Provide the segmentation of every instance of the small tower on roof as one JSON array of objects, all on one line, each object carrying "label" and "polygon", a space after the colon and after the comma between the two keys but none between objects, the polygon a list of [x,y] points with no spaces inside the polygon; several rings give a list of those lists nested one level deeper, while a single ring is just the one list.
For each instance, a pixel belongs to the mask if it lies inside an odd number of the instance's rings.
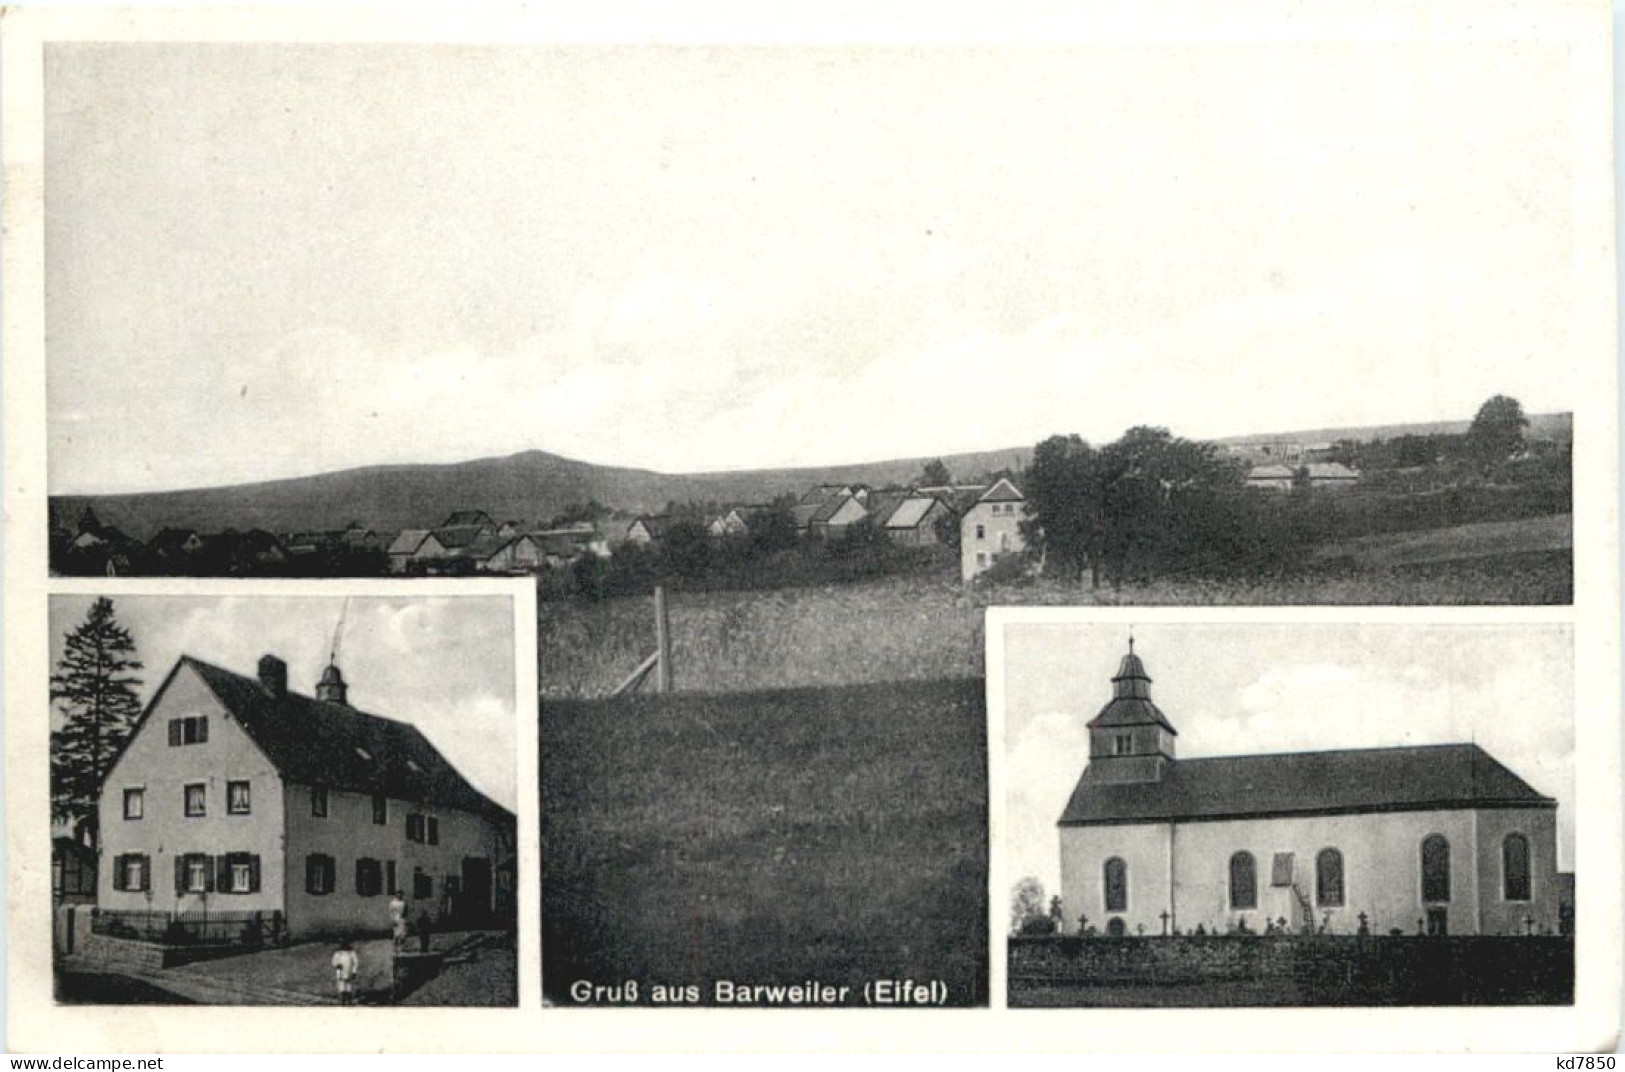
[{"label": "small tower on roof", "polygon": [[1112,698],[1088,724],[1090,735],[1090,761],[1084,775],[1087,780],[1102,783],[1151,782],[1160,780],[1167,764],[1174,761],[1176,729],[1151,699],[1151,679],[1141,659],[1133,650],[1133,640],[1130,636],[1128,653],[1124,656],[1112,681]]},{"label": "small tower on roof", "polygon": [[323,672],[315,690],[316,698],[321,701],[339,704],[347,704],[347,686],[336,663],[330,662]]}]

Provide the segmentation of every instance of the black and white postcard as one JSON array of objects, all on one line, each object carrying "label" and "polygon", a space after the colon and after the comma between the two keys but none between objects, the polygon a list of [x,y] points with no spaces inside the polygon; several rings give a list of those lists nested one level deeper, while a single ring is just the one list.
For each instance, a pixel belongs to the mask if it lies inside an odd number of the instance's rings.
[{"label": "black and white postcard", "polygon": [[[110,1048],[173,1048],[199,1014],[158,1002],[364,1005],[233,1018],[211,1046],[265,1051],[312,1043],[287,1023],[324,1023],[320,1044],[341,1050],[834,1049],[1272,1048],[1599,1046],[1618,1031],[1620,909],[1616,343],[1608,4],[1602,0],[1380,0],[1350,4],[887,3],[794,9],[712,0],[676,6],[5,12],[6,678],[14,1030],[30,1049],[77,1032]],[[1133,1037],[1131,1007],[1194,1025],[1224,1005],[1225,1028]],[[1374,1005],[1403,1025],[1384,1040],[1353,1026]],[[482,624],[460,615],[490,593],[508,608]],[[113,662],[87,668],[95,637],[118,639]],[[1270,1005],[1295,1007],[1284,1030],[1258,1031]],[[506,1007],[410,1014],[394,1005]]]}]

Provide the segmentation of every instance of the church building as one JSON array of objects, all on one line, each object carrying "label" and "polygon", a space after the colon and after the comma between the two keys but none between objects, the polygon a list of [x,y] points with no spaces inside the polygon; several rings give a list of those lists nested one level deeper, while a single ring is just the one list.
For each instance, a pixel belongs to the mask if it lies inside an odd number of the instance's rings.
[{"label": "church building", "polygon": [[1152,680],[1131,642],[1111,684],[1111,698],[1089,724],[1090,756],[1059,822],[1063,899],[1069,932],[1085,924],[1107,935],[1263,932],[1284,922],[1287,930],[1355,934],[1364,923],[1373,934],[1490,935],[1559,932],[1555,800],[1540,793],[1474,743],[1178,759],[1176,728],[1150,697]]}]

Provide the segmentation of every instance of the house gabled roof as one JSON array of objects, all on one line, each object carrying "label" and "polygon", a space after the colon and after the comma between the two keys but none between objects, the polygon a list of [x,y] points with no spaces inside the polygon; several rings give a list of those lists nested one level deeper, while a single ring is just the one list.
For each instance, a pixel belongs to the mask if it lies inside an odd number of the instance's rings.
[{"label": "house gabled roof", "polygon": [[476,545],[481,541],[490,539],[492,530],[478,525],[462,525],[450,527],[443,527],[433,530],[433,535],[442,546],[451,551],[468,550],[472,553],[477,549]]},{"label": "house gabled roof", "polygon": [[635,526],[640,523],[651,538],[658,539],[663,535],[674,519],[669,515],[641,515],[628,525],[628,532]]},{"label": "house gabled roof", "polygon": [[1556,808],[1556,801],[1541,794],[1474,743],[1185,759],[1168,761],[1159,780],[1141,783],[1104,783],[1081,777],[1058,824],[1062,826],[1111,825],[1146,822],[1195,821],[1382,812],[1492,808]]},{"label": "house gabled roof", "polygon": [[1339,479],[1349,480],[1358,478],[1358,473],[1344,464],[1337,462],[1316,462],[1306,465],[1307,477],[1312,480]]},{"label": "house gabled roof", "polygon": [[1249,469],[1246,480],[1270,480],[1293,479],[1296,472],[1289,466],[1278,464],[1259,465]]},{"label": "house gabled roof", "polygon": [[[179,662],[194,669],[213,693],[288,782],[370,794],[379,793],[398,800],[447,807],[490,816],[512,818],[511,813],[476,790],[414,725],[370,714],[342,704],[324,702],[290,691],[276,698],[257,681],[183,654]],[[163,694],[160,690],[148,708],[149,712]]]},{"label": "house gabled roof", "polygon": [[813,503],[804,503],[794,506],[791,511],[797,530],[804,530],[812,523],[813,519],[821,508],[821,504]]},{"label": "house gabled roof", "polygon": [[979,497],[978,502],[1001,502],[1024,501],[1025,497],[1008,478],[1001,478]]},{"label": "house gabled roof", "polygon": [[432,534],[430,530],[407,529],[400,532],[389,546],[387,553],[391,555],[408,555],[415,554]]},{"label": "house gabled roof", "polygon": [[913,529],[922,524],[934,507],[942,502],[934,497],[913,497],[903,501],[885,522],[885,527],[889,529]]},{"label": "house gabled roof", "polygon": [[465,526],[484,527],[497,527],[488,513],[482,510],[466,510],[456,511],[449,515],[439,528],[457,528]]}]

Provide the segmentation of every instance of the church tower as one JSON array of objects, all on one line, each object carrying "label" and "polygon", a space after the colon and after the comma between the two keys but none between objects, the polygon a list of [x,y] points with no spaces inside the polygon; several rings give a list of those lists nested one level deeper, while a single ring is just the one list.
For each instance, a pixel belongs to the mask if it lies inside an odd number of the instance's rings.
[{"label": "church tower", "polygon": [[1141,659],[1134,653],[1132,636],[1129,648],[1112,680],[1113,697],[1087,726],[1090,732],[1090,760],[1083,777],[1086,782],[1107,783],[1155,782],[1161,779],[1167,764],[1174,762],[1176,729],[1151,699],[1150,686],[1152,681]]},{"label": "church tower", "polygon": [[347,706],[347,686],[336,663],[330,662],[324,671],[316,687],[315,693],[318,700]]}]

